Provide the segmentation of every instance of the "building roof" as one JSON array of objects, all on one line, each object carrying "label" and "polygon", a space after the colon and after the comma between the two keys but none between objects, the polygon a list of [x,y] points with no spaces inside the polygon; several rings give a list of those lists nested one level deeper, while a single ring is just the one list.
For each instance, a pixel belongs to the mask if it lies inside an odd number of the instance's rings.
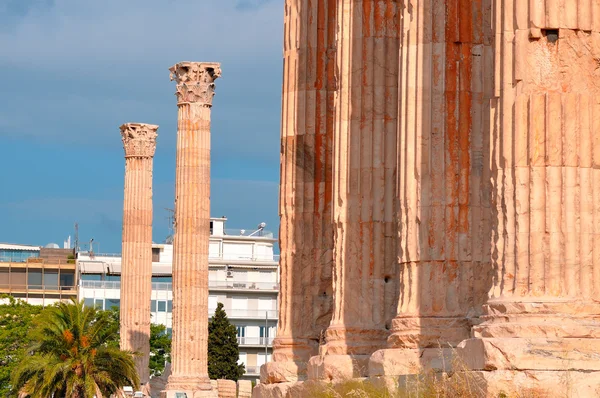
[{"label": "building roof", "polygon": [[0,250],[11,250],[32,251],[38,251],[42,248],[40,246],[24,245],[16,244],[0,243]]}]

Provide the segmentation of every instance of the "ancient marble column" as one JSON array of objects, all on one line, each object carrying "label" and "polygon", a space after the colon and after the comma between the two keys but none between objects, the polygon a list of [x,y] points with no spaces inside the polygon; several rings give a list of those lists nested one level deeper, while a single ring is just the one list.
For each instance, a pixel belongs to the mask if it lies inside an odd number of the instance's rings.
[{"label": "ancient marble column", "polygon": [[[495,26],[496,31],[495,52],[495,98],[492,103],[493,139],[491,143],[493,196],[492,241],[493,282],[480,324],[473,327],[473,339],[464,342],[465,353],[473,368],[480,369],[492,388],[504,388],[502,382],[513,378],[515,369],[527,369],[528,373],[520,379],[558,394],[575,391],[574,396],[595,396],[600,386],[600,363],[597,358],[600,342],[600,168],[600,2],[588,0],[559,2],[554,0],[522,2],[511,0],[497,2]],[[572,381],[570,387],[563,381],[566,376]],[[506,383],[518,388],[518,383]],[[579,390],[587,385],[590,390]]]},{"label": "ancient marble column", "polygon": [[214,81],[222,74],[219,63],[181,62],[170,68],[172,80],[177,81],[176,92],[178,104],[178,125],[175,198],[175,222],[173,279],[172,371],[163,395],[169,398],[174,397],[176,392],[185,392],[188,397],[210,396],[212,387],[208,376],[207,361],[208,313],[208,259],[210,211],[210,127],[212,102],[215,90]]},{"label": "ancient marble column", "polygon": [[120,127],[125,155],[125,176],[122,244],[122,257],[120,303],[120,343],[121,349],[140,353],[141,355],[134,357],[141,384],[146,384],[149,380],[149,358],[151,282],[152,270],[152,220],[153,216],[152,189],[153,158],[155,151],[158,126],[138,123],[127,123]]},{"label": "ancient marble column", "polygon": [[318,356],[311,359],[309,366],[309,378],[334,379],[360,376],[366,374],[369,355],[385,346],[390,320],[395,315],[397,252],[396,192],[398,107],[398,62],[400,13],[399,2],[387,0],[371,1],[346,0],[338,2],[337,23],[336,81],[338,90],[335,101],[333,183],[334,260],[333,279],[334,302],[332,320],[325,334],[326,344]]},{"label": "ancient marble column", "polygon": [[287,0],[285,4],[284,75],[282,103],[280,213],[281,283],[279,298],[279,319],[277,336],[273,344],[273,362],[266,364],[261,371],[261,383],[272,383],[298,380],[306,377],[306,366],[310,357],[317,354],[322,332],[328,327],[331,318],[333,237],[332,220],[332,174],[333,112],[335,85],[334,73],[335,61],[335,40],[336,0]]},{"label": "ancient marble column", "polygon": [[450,348],[469,336],[470,327],[469,318],[480,312],[490,283],[489,258],[490,180],[489,159],[486,149],[490,143],[489,102],[493,92],[493,33],[489,26],[491,15],[490,0],[457,0],[441,2],[409,0],[402,9],[400,68],[400,112],[397,195],[400,203],[398,210],[399,225],[398,238],[400,269],[399,277],[400,295],[397,305],[397,315],[392,322],[386,348],[372,355],[369,372],[371,376],[393,376],[419,372],[419,368],[443,365],[439,353],[452,354]]}]

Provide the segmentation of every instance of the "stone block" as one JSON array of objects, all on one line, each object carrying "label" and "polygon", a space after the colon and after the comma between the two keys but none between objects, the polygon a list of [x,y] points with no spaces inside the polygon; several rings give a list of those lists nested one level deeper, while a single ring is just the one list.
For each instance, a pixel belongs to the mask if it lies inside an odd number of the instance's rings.
[{"label": "stone block", "polygon": [[336,382],[360,377],[364,377],[368,375],[369,361],[369,356],[365,355],[326,355],[313,357],[309,360],[308,369],[307,367],[309,380],[322,380]]},{"label": "stone block", "polygon": [[509,338],[487,338],[483,339],[469,339],[460,343],[456,350],[466,367],[475,370],[524,370],[557,371],[565,370],[600,371],[600,339],[556,339],[552,340],[541,338],[537,339]]},{"label": "stone block", "polygon": [[250,398],[252,395],[252,382],[248,380],[238,380],[237,385],[238,394],[238,398]]},{"label": "stone block", "polygon": [[453,361],[455,356],[454,349],[448,348],[441,348],[437,349],[431,348],[426,348],[422,349],[385,349],[376,351],[369,359],[369,377],[386,376],[398,376],[416,374],[420,373],[424,370],[449,371],[452,369]]},{"label": "stone block", "polygon": [[562,371],[522,371],[499,370],[495,371],[481,371],[473,372],[474,376],[481,380],[485,397],[494,398],[502,395],[512,397],[564,397],[571,398],[596,397],[600,396],[600,372]]},{"label": "stone block", "polygon": [[301,362],[283,361],[285,362],[269,362],[260,367],[260,377],[261,383],[268,383],[266,384],[279,383],[294,382],[306,379],[307,369],[307,363]]},{"label": "stone block", "polygon": [[237,386],[235,381],[231,380],[221,379],[217,379],[218,389],[218,398],[237,398]]}]

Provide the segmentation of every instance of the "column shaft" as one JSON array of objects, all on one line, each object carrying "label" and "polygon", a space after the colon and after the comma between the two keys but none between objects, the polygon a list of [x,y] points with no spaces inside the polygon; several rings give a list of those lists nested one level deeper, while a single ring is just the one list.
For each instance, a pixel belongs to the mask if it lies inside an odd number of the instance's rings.
[{"label": "column shaft", "polygon": [[356,355],[367,355],[384,345],[388,333],[386,326],[395,313],[392,299],[396,290],[393,275],[397,265],[395,199],[396,159],[396,132],[398,124],[398,61],[400,12],[397,1],[359,1],[345,0],[340,3],[338,10],[337,64],[339,88],[335,105],[333,214],[335,239],[333,280],[334,308],[331,324],[327,331],[327,354]]},{"label": "column shaft", "polygon": [[121,130],[125,151],[125,175],[122,250],[122,258],[120,304],[120,343],[121,349],[140,353],[135,358],[136,368],[140,377],[141,385],[149,382],[149,358],[151,281],[152,271],[152,219],[153,215],[152,196],[152,171],[157,126],[135,124],[131,123],[122,126]]},{"label": "column shaft", "polygon": [[220,76],[220,68],[218,64],[183,62],[171,68],[172,76],[177,82],[178,112],[178,125],[175,200],[175,224],[173,274],[173,309],[172,370],[166,389],[167,396],[179,391],[196,395],[212,389],[208,375],[207,359],[208,345],[208,256],[210,229],[210,122],[212,99],[214,92],[214,80]]},{"label": "column shaft", "polygon": [[287,0],[285,5],[284,72],[282,104],[280,214],[281,282],[279,297],[280,312],[277,336],[273,345],[273,363],[265,366],[261,372],[263,382],[292,381],[306,376],[306,364],[311,356],[316,354],[321,334],[327,327],[331,318],[332,296],[331,275],[333,250],[332,209],[332,160],[335,47],[334,46],[336,0]]}]

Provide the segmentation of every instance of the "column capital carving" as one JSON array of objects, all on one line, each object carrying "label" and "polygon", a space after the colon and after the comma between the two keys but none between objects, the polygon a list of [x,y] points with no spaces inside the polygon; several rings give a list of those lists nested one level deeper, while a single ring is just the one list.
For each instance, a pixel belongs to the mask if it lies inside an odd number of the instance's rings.
[{"label": "column capital carving", "polygon": [[171,80],[175,80],[177,84],[176,89],[176,95],[179,103],[199,103],[209,107],[212,106],[212,100],[215,93],[215,86],[214,81],[221,76],[221,69],[219,63],[209,62],[186,62],[178,63],[170,68],[170,76]]},{"label": "column capital carving", "polygon": [[155,153],[158,125],[154,125],[139,123],[127,123],[120,126],[121,135],[126,158],[129,157],[153,157]]}]

